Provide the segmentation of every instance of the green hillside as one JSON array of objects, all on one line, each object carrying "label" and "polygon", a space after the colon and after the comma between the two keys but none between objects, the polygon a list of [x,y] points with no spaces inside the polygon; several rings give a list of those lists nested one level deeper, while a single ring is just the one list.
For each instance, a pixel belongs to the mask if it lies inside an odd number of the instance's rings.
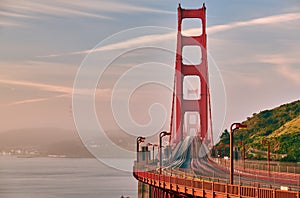
[{"label": "green hillside", "polygon": [[299,116],[294,119],[286,123],[278,129],[269,135],[268,134],[268,138],[274,138],[279,137],[283,135],[293,135],[295,133],[299,133],[300,131],[300,116]]},{"label": "green hillside", "polygon": [[[262,140],[268,140],[270,143],[271,157],[273,160],[290,161],[296,161],[300,162],[300,100],[287,104],[285,104],[271,110],[266,110],[252,116],[242,123],[247,125],[247,129],[240,130],[236,130],[234,134],[234,141],[237,146],[240,141],[244,142],[246,146],[247,156],[248,158],[261,159],[266,159],[267,144],[262,144]],[[221,139],[217,146],[221,147],[223,145],[229,142],[227,131],[224,131],[221,137]]]}]

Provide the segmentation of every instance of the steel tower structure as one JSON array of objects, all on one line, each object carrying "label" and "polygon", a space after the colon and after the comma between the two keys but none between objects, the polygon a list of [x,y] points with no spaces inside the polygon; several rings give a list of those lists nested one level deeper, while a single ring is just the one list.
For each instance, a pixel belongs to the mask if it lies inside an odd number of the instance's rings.
[{"label": "steel tower structure", "polygon": [[[174,143],[178,143],[184,138],[184,134],[190,134],[193,132],[204,141],[208,131],[208,121],[209,117],[208,106],[209,102],[208,79],[207,47],[206,22],[206,8],[204,3],[201,9],[183,9],[179,3],[178,10],[178,23],[177,44],[175,72],[174,92],[172,108],[171,128],[172,134],[171,141]],[[182,23],[184,19],[200,19],[202,27],[202,30],[200,35],[187,36],[182,34]],[[200,49],[200,54],[196,55],[200,57],[200,63],[194,64],[195,63],[188,64],[183,62],[184,55],[183,52],[185,48],[190,46],[199,47]],[[184,90],[184,82],[189,77],[193,77],[199,79],[199,86],[195,89]],[[191,94],[195,96],[191,99],[187,96]]]}]

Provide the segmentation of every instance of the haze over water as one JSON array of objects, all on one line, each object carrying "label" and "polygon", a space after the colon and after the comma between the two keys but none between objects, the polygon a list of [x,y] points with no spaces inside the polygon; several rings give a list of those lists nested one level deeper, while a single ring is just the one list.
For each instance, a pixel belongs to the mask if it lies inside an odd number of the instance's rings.
[{"label": "haze over water", "polygon": [[0,168],[0,197],[3,198],[84,198],[117,198],[122,196],[120,195],[128,196],[131,198],[137,197],[137,183],[133,177],[132,173],[119,171],[106,166],[94,159],[84,158],[27,158],[5,157],[0,157],[1,161]]}]

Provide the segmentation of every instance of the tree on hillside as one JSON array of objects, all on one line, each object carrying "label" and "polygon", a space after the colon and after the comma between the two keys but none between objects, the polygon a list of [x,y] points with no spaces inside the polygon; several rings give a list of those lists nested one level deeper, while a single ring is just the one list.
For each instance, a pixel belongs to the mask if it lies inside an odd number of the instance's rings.
[{"label": "tree on hillside", "polygon": [[226,128],[220,137],[220,142],[225,145],[230,143],[230,135],[227,129]]},{"label": "tree on hillside", "polygon": [[[300,162],[300,122],[296,119],[300,119],[300,100],[287,104],[282,105],[273,109],[261,111],[260,113],[254,113],[252,117],[248,118],[244,123],[248,126],[246,130],[236,130],[234,133],[234,143],[236,146],[238,142],[241,141],[246,144],[248,148],[252,148],[263,151],[267,151],[267,147],[261,143],[261,139],[269,139],[271,146],[271,152],[275,154],[280,154],[286,156],[281,161]],[[228,130],[224,130],[220,137],[220,141],[216,146],[217,149],[224,151],[226,150],[226,156],[229,142],[230,144],[230,134]],[[254,160],[255,159],[260,159],[263,157],[257,154],[252,156]]]}]

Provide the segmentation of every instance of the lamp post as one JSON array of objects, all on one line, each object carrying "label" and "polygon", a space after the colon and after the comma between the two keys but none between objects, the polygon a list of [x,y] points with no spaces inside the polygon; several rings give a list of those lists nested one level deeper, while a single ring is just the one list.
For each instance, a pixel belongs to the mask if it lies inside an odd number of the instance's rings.
[{"label": "lamp post", "polygon": [[[151,143],[147,143],[147,147],[152,146],[153,148],[153,144]],[[154,148],[153,151],[154,153]],[[154,158],[153,159],[154,161]]]},{"label": "lamp post", "polygon": [[240,141],[239,144],[240,145],[242,145],[243,151],[243,168],[245,171],[245,146],[244,142]]},{"label": "lamp post", "polygon": [[236,129],[245,128],[248,126],[246,125],[244,125],[240,123],[233,123],[230,128],[230,184],[233,184],[234,176],[233,178],[234,174],[234,168],[233,151],[233,143],[234,145],[233,138],[233,134]]},{"label": "lamp post", "polygon": [[147,144],[148,148],[150,146],[152,146],[152,159],[154,163],[155,154],[154,156],[155,147],[159,146],[157,144],[149,143]]},{"label": "lamp post", "polygon": [[136,150],[137,154],[137,162],[139,162],[139,145],[140,143],[145,141],[145,137],[139,136],[138,138],[137,136],[136,143],[137,141],[137,146]]},{"label": "lamp post", "polygon": [[[154,147],[157,147],[158,149],[158,144],[153,144],[153,149],[152,147],[153,151],[153,154],[152,152],[153,158],[153,163],[154,161]],[[158,154],[158,150],[157,148],[157,152]]]},{"label": "lamp post", "polygon": [[153,144],[152,147],[153,145],[152,149],[153,147],[153,154],[152,152],[153,158],[153,163],[155,158],[154,152],[155,150],[155,147],[158,147],[158,144]]},{"label": "lamp post", "polygon": [[168,136],[172,134],[170,132],[162,131],[161,133],[160,131],[159,138],[159,146],[160,160],[160,169],[159,167],[160,171],[161,174],[161,168],[163,164],[162,161],[163,161],[162,156],[162,139],[163,137],[168,135]]},{"label": "lamp post", "polygon": [[268,157],[268,173],[270,176],[270,142],[267,140],[262,140],[262,144],[267,144],[268,146],[267,159]]}]

